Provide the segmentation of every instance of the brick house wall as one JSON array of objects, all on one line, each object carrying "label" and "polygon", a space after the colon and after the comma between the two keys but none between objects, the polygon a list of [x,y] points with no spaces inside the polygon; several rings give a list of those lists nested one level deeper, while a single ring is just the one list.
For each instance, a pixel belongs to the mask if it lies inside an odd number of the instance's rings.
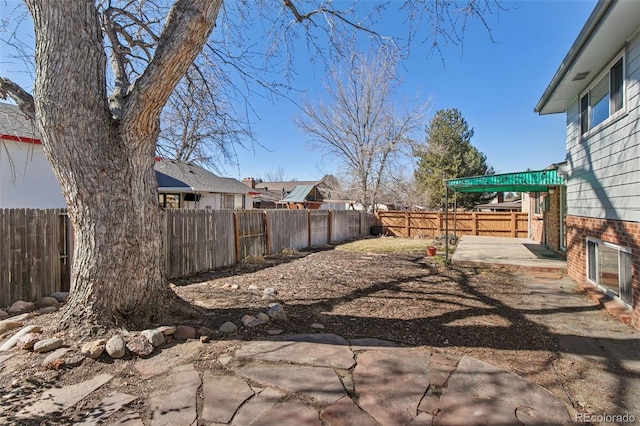
[{"label": "brick house wall", "polygon": [[561,252],[560,219],[560,190],[558,188],[552,193],[545,194],[549,203],[549,210],[544,213],[544,221],[547,232],[546,244],[548,247],[556,252]]},{"label": "brick house wall", "polygon": [[629,222],[567,215],[567,269],[568,275],[578,282],[587,282],[586,238],[590,237],[632,249],[632,307],[633,311],[632,324],[636,329],[640,329],[640,222]]},{"label": "brick house wall", "polygon": [[[539,193],[539,200],[541,212],[538,214],[535,213],[535,206],[536,202],[535,193],[531,193],[529,199],[529,213],[531,217],[530,226],[530,231],[531,239],[546,246],[554,251],[558,253],[562,253],[561,247],[560,210],[560,192],[557,188],[553,193]],[[542,211],[543,200],[548,198],[549,208],[547,212]]]}]

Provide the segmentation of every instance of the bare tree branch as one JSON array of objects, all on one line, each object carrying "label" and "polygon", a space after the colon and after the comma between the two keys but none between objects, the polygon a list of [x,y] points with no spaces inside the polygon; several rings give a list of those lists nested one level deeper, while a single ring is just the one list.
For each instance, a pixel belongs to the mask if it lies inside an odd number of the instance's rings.
[{"label": "bare tree branch", "polygon": [[5,100],[9,97],[14,100],[20,109],[29,119],[34,120],[35,118],[35,106],[33,96],[20,87],[19,85],[8,79],[0,77],[0,98]]}]

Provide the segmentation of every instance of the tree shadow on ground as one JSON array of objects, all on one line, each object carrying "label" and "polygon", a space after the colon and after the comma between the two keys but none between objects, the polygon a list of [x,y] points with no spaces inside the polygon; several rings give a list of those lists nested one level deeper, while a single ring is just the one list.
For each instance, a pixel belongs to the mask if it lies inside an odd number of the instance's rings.
[{"label": "tree shadow on ground", "polygon": [[[617,380],[615,395],[610,398],[618,407],[616,411],[622,413],[625,402],[638,392],[631,383],[640,379],[640,371],[628,367],[628,362],[640,360],[640,352],[632,350],[617,354],[601,350],[603,346],[625,345],[634,348],[640,348],[640,336],[624,339],[591,337],[557,331],[535,317],[558,317],[557,322],[568,316],[578,316],[599,310],[599,307],[586,302],[570,306],[534,306],[527,303],[525,295],[509,274],[431,264],[425,257],[414,255],[403,255],[398,257],[406,271],[401,277],[391,278],[363,268],[356,273],[367,276],[351,284],[352,276],[343,279],[334,276],[326,283],[327,291],[317,295],[297,297],[293,292],[282,295],[287,317],[284,323],[270,323],[253,329],[243,328],[237,335],[222,337],[226,339],[252,340],[266,338],[267,328],[282,328],[286,334],[304,334],[319,332],[310,326],[316,323],[324,325],[323,333],[334,333],[349,339],[367,337],[393,341],[406,345],[424,345],[439,351],[452,351],[473,356],[477,353],[498,357],[497,360],[484,359],[488,362],[501,362],[500,356],[516,358],[521,351],[531,351],[540,355],[531,363],[523,362],[522,371],[515,371],[530,378],[543,371],[554,371],[561,354],[575,355],[584,358],[600,359],[599,368]],[[203,309],[205,315],[199,319],[209,328],[216,329],[225,321],[238,322],[243,315],[254,314],[258,311],[254,306],[236,306],[220,309]],[[556,373],[560,388],[564,388],[563,379]],[[587,346],[583,340],[597,341]],[[568,392],[569,403],[575,404]]]}]

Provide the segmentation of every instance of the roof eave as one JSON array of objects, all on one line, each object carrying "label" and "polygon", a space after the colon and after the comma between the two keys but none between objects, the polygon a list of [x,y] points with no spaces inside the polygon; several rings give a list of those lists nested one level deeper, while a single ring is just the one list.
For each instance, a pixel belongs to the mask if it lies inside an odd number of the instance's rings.
[{"label": "roof eave", "polygon": [[561,63],[560,66],[534,109],[537,114],[548,114],[566,112],[566,107],[559,106],[555,105],[555,108],[548,108],[552,96],[567,76],[577,59],[583,52],[585,46],[601,23],[604,17],[613,5],[616,0],[600,0],[597,4],[565,57]]}]

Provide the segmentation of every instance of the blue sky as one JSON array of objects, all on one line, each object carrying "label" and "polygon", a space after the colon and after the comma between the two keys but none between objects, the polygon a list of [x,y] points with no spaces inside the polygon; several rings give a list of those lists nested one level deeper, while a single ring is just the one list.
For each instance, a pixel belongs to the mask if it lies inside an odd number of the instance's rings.
[{"label": "blue sky", "polygon": [[[427,47],[415,44],[400,76],[404,81],[396,94],[400,97],[414,98],[418,92],[423,100],[431,99],[426,125],[437,109],[457,108],[475,131],[471,143],[487,156],[488,163],[499,173],[542,169],[553,163],[563,161],[565,156],[565,116],[561,114],[541,116],[532,111],[596,4],[594,0],[552,1],[532,0],[528,1],[506,1],[503,5],[511,10],[489,18],[493,42],[484,28],[476,23],[468,28],[464,42],[464,51],[458,46],[449,45],[443,50],[444,62],[437,56],[427,57]],[[321,153],[307,149],[304,136],[294,128],[291,118],[298,113],[297,107],[287,100],[268,102],[258,99],[254,105],[261,117],[252,125],[258,141],[271,151],[256,147],[256,151],[238,149],[240,177],[261,176],[282,167],[286,178],[301,180],[316,179],[334,171],[335,163],[321,159]],[[322,88],[319,78],[305,77],[313,74],[308,65],[309,57],[301,50],[294,60],[300,75],[294,82],[294,86],[311,96]],[[399,13],[377,30],[390,33],[403,23]],[[229,175],[238,175],[238,170],[227,167]],[[412,173],[409,164],[404,175]]]},{"label": "blue sky", "polygon": [[[596,0],[541,0],[519,1],[503,1],[508,11],[487,17],[492,31],[492,40],[484,27],[477,22],[467,28],[463,47],[452,45],[443,47],[443,58],[428,54],[428,46],[414,42],[410,57],[399,70],[403,82],[396,93],[399,98],[430,100],[425,126],[438,109],[458,108],[475,133],[470,142],[487,156],[487,161],[499,173],[541,169],[553,163],[563,161],[565,154],[565,115],[540,116],[533,112],[534,107],[596,4]],[[237,147],[238,166],[224,165],[225,174],[234,177],[263,177],[282,168],[286,179],[315,180],[327,173],[336,173],[336,162],[321,158],[321,153],[308,148],[305,135],[296,130],[291,119],[298,114],[298,107],[286,98],[268,100],[257,96],[250,99],[257,116],[252,117],[252,127],[258,144],[245,143],[249,149]],[[290,83],[308,98],[322,96],[322,69],[319,65],[314,68],[305,49],[298,49],[292,61],[298,76]],[[394,10],[401,2],[392,1],[384,18],[375,29],[382,34],[406,36],[403,13]],[[26,74],[15,74],[10,72],[4,52],[0,51],[0,75],[15,79],[30,88],[31,82],[25,83]],[[414,163],[408,163],[404,175],[412,173]],[[297,101],[300,94],[292,91],[288,96]]]}]

